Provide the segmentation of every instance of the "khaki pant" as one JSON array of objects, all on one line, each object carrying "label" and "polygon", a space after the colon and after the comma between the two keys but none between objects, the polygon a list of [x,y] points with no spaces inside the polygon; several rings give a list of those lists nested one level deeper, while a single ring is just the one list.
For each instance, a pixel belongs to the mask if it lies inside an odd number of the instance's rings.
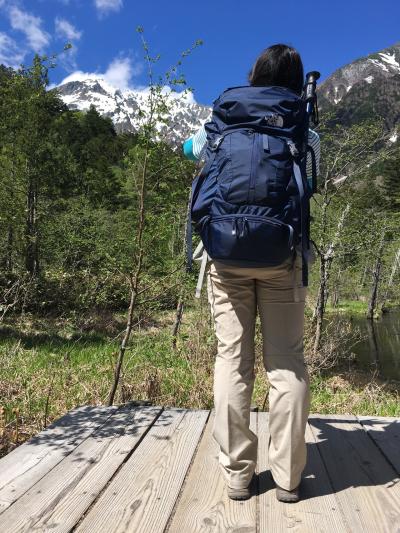
[{"label": "khaki pant", "polygon": [[[268,445],[270,470],[276,483],[287,490],[291,490],[299,484],[306,461],[305,431],[310,405],[309,378],[303,356],[304,306],[307,287],[301,287],[301,258],[298,254],[293,271],[290,259],[277,267],[257,268],[228,266],[216,261],[211,261],[207,274],[207,289],[218,345],[214,376],[214,399],[215,415],[213,436],[219,445],[219,464],[228,486],[239,488],[247,486],[251,480],[257,461],[257,435],[249,429],[251,401],[255,377],[254,370],[255,359],[254,344],[256,312],[259,311],[263,340],[263,361],[270,384],[269,399],[269,421],[270,437]],[[293,284],[297,286],[297,302],[294,297]]]}]

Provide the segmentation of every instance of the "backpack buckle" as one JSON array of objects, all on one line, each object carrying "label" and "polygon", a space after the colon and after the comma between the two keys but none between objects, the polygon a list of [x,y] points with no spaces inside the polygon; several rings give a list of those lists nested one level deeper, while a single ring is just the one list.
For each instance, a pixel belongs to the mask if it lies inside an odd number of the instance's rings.
[{"label": "backpack buckle", "polygon": [[287,140],[287,142],[290,152],[293,157],[294,158],[298,158],[300,154],[300,153],[297,147],[293,141],[289,140]]},{"label": "backpack buckle", "polygon": [[214,142],[210,143],[210,148],[212,151],[216,151],[219,147],[223,139],[223,136],[219,136]]}]

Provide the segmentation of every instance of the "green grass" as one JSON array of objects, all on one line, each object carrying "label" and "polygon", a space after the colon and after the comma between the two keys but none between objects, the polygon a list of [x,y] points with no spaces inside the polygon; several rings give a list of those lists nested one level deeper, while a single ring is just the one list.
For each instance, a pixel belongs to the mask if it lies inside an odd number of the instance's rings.
[{"label": "green grass", "polygon": [[[0,366],[2,370],[0,378],[0,454],[7,452],[13,443],[20,442],[41,430],[43,426],[77,405],[106,403],[112,381],[114,365],[119,347],[118,334],[123,328],[123,317],[108,317],[106,326],[100,319],[95,327],[83,327],[73,320],[41,319],[26,317],[22,320],[11,319],[0,331]],[[153,321],[139,331],[135,331],[126,354],[121,380],[115,403],[122,403],[132,400],[148,400],[157,405],[208,409],[213,407],[213,372],[216,349],[216,343],[206,307],[199,306],[185,311],[176,349],[173,349],[171,331],[174,318],[174,312],[160,313]],[[344,371],[338,368],[311,376],[312,413],[353,413],[386,416],[400,416],[398,384],[388,385],[355,367]],[[260,332],[257,336],[256,378],[252,402],[261,409],[268,390],[266,374],[262,364]]]},{"label": "green grass", "polygon": [[[334,307],[328,302],[326,309],[326,314],[336,314],[357,315],[361,317],[366,316],[368,308],[368,301],[354,300],[340,300],[339,304]],[[385,306],[386,309],[396,309],[399,307],[397,303],[393,302],[388,302]],[[376,312],[380,311],[377,308]]]},{"label": "green grass", "polygon": [[368,302],[360,301],[342,300],[335,308],[329,303],[326,308],[326,312],[332,314],[337,313],[341,313],[351,315],[356,315],[365,316],[368,308]]},{"label": "green grass", "polygon": [[377,416],[400,416],[399,396],[400,385],[395,383],[389,384],[379,379],[375,378],[369,373],[359,371],[344,371],[322,376],[313,376],[311,382],[311,393],[312,401],[311,412],[323,414],[353,414]]}]

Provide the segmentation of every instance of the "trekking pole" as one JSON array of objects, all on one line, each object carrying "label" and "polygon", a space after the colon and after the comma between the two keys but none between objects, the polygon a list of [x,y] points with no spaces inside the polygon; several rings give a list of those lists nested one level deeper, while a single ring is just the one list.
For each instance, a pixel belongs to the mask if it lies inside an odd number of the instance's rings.
[{"label": "trekking pole", "polygon": [[306,108],[309,121],[310,117],[314,125],[318,125],[319,121],[318,109],[316,91],[317,80],[320,78],[320,73],[317,71],[312,71],[306,74],[306,81],[304,91],[304,97],[307,104],[307,108]]},{"label": "trekking pole", "polygon": [[316,161],[314,152],[308,145],[308,133],[310,120],[315,127],[319,122],[319,117],[317,100],[316,89],[317,81],[320,77],[320,72],[316,71],[312,71],[306,74],[306,80],[303,91],[303,98],[306,103],[306,128],[305,149],[304,153],[310,152],[312,164],[312,179],[311,194],[317,193]]}]

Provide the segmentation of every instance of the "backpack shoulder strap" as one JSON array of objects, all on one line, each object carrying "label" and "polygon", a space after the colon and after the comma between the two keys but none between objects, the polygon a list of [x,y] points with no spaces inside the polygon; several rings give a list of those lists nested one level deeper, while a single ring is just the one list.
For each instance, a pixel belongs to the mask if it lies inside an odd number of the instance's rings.
[{"label": "backpack shoulder strap", "polygon": [[306,204],[308,201],[308,195],[305,191],[302,171],[299,163],[294,158],[293,163],[293,171],[299,194],[300,216],[300,244],[302,255],[302,281],[303,287],[308,286],[308,264],[307,260],[308,250],[307,248],[308,244],[308,222],[306,219],[308,211]]}]

